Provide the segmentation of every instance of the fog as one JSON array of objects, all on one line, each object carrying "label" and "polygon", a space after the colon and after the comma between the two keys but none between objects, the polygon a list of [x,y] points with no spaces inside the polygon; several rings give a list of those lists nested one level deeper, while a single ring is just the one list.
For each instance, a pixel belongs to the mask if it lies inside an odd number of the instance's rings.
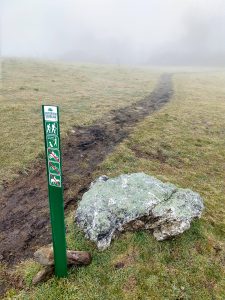
[{"label": "fog", "polygon": [[87,62],[121,64],[173,65],[190,65],[225,66],[225,0],[219,0],[81,0],[0,0],[1,18],[1,53],[3,57],[31,57],[45,59],[55,59]]}]

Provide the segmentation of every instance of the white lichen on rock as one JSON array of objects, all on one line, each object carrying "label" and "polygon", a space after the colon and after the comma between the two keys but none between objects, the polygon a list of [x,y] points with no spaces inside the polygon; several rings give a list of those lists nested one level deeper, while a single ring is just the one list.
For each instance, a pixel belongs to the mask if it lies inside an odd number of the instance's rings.
[{"label": "white lichen on rock", "polygon": [[163,240],[180,234],[190,228],[190,224],[193,219],[200,217],[204,207],[203,202],[199,194],[188,189],[181,189],[170,183],[164,183],[154,177],[141,173],[133,173],[135,174],[124,175],[114,178],[109,179],[105,176],[102,176],[92,184],[89,190],[84,194],[76,212],[75,220],[79,227],[85,232],[85,236],[96,243],[98,248],[104,250],[110,245],[112,239],[117,232],[128,230],[136,230],[140,229],[153,230],[153,234],[157,240]]}]

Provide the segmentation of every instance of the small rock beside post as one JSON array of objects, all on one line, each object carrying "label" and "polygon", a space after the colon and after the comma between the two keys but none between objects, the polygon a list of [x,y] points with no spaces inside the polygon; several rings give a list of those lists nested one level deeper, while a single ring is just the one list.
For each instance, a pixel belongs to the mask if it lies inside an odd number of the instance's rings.
[{"label": "small rock beside post", "polygon": [[[44,269],[43,269],[37,273],[32,282],[35,285],[39,283],[43,282],[47,280],[53,275],[54,271],[54,256],[52,244],[41,248],[37,250],[34,254],[34,260],[44,266]],[[92,262],[92,257],[90,253],[85,251],[81,251],[67,250],[67,263],[69,267],[74,266],[83,266],[88,265]]]}]

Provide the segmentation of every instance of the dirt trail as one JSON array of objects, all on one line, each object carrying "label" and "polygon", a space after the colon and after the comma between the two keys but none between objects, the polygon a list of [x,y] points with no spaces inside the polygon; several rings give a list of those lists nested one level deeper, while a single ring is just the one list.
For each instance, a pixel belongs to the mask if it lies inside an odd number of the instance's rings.
[{"label": "dirt trail", "polygon": [[[93,125],[86,127],[75,127],[68,138],[63,141],[63,162],[64,184],[65,193],[64,194],[66,210],[71,205],[75,206],[77,201],[85,191],[93,179],[92,174],[109,153],[112,152],[115,146],[128,136],[135,124],[153,112],[159,109],[170,100],[173,91],[172,89],[171,74],[163,74],[160,78],[159,83],[151,94],[142,100],[128,107],[112,111],[106,116]],[[28,176],[22,176],[5,188],[0,197],[0,259],[4,262],[13,264],[24,258],[31,257],[34,251],[39,246],[51,242],[51,232],[49,222],[49,215],[45,163],[44,159],[35,166]]]}]

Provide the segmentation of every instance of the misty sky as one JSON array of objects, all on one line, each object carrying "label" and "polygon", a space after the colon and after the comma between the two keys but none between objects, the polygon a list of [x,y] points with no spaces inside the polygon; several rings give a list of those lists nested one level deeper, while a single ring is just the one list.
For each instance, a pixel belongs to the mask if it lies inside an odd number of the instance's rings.
[{"label": "misty sky", "polygon": [[139,64],[166,64],[221,65],[225,66],[225,0],[220,0],[0,0],[1,18],[1,52],[3,56],[33,57],[120,64],[126,63]]}]

